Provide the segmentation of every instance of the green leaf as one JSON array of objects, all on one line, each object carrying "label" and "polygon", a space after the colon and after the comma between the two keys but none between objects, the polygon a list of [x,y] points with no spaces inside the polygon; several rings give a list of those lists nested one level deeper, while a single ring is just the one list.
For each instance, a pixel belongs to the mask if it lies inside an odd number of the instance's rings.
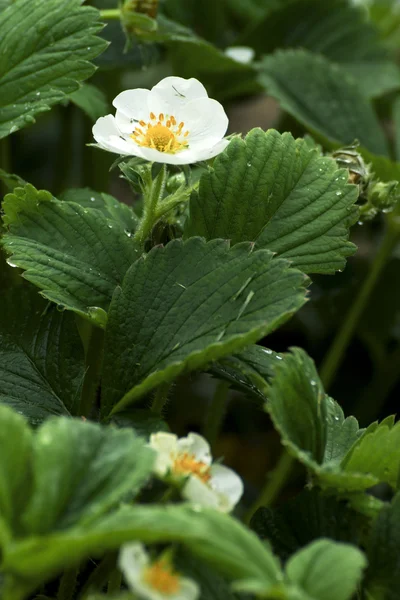
[{"label": "green leaf", "polygon": [[25,270],[24,277],[39,287],[46,298],[97,322],[100,326],[104,326],[104,313],[108,308],[114,290],[121,282],[127,270],[139,254],[135,244],[119,221],[108,219],[100,210],[81,207],[76,203],[58,201],[45,191],[38,191],[30,184],[23,188],[17,188],[14,193],[7,195],[3,203],[4,215],[3,220],[9,231],[1,240],[5,248],[12,255],[11,262]]},{"label": "green leaf", "polygon": [[271,350],[258,345],[253,345],[246,348],[238,354],[227,356],[212,364],[208,371],[220,379],[224,379],[232,383],[234,387],[259,399],[265,401],[269,381],[272,377],[274,373],[274,367],[277,360],[281,357]]},{"label": "green leaf", "polygon": [[136,262],[128,271],[121,288],[116,289],[110,308],[105,343],[103,383],[103,413],[119,411],[158,385],[173,380],[182,372],[201,368],[212,361],[236,352],[263,337],[289,318],[304,302],[304,286],[306,279],[300,272],[290,269],[287,261],[272,259],[272,253],[265,250],[254,251],[254,245],[244,243],[231,248],[228,241],[217,240],[207,243],[200,238],[191,238],[184,243],[175,239],[164,248],[156,247],[146,256]]},{"label": "green leaf", "polygon": [[400,492],[394,499],[391,505],[385,507],[381,510],[373,524],[367,547],[367,553],[369,564],[367,575],[366,588],[371,594],[371,598],[383,598],[386,600],[397,600],[400,583]]},{"label": "green leaf", "polygon": [[260,79],[269,94],[276,98],[284,109],[309,130],[330,145],[352,143],[356,138],[369,150],[377,154],[387,154],[387,143],[371,104],[358,88],[356,81],[341,68],[324,57],[302,50],[278,51],[263,60],[260,69]]},{"label": "green leaf", "polygon": [[108,113],[108,104],[107,99],[103,91],[91,84],[83,84],[80,88],[68,96],[72,102],[84,111],[90,119],[94,122],[100,117]]},{"label": "green leaf", "polygon": [[251,519],[251,526],[261,539],[270,541],[274,550],[282,560],[287,560],[297,550],[314,540],[323,537],[343,542],[350,542],[356,545],[360,544],[360,524],[356,513],[350,509],[344,501],[339,501],[334,497],[324,495],[315,489],[302,491],[298,496],[275,509],[267,507],[260,508]]},{"label": "green leaf", "polygon": [[293,584],[311,600],[350,600],[355,592],[367,563],[365,556],[358,548],[347,544],[337,543],[330,540],[322,539],[314,542],[290,558],[286,566],[286,573],[289,580]]},{"label": "green leaf", "polygon": [[342,63],[341,66],[357,83],[359,90],[368,98],[376,98],[399,89],[400,85],[400,69],[396,64],[386,60],[387,61],[359,62]]},{"label": "green leaf", "polygon": [[84,373],[84,360],[83,349],[72,314],[59,311],[39,296],[34,287],[26,284],[10,286],[8,281],[7,292],[0,301],[0,402],[8,404],[26,416],[34,425],[51,415],[76,414]]},{"label": "green leaf", "polygon": [[33,446],[33,474],[35,484],[30,502],[22,517],[22,521],[27,533],[44,535],[54,529],[65,529],[78,523],[82,526],[103,514],[125,497],[132,497],[149,477],[153,463],[153,451],[144,447],[143,442],[127,429],[104,428],[88,422],[59,418],[47,422],[39,428],[35,436]]},{"label": "green leaf", "polygon": [[88,6],[81,6],[81,0],[35,0],[34,4],[29,0],[16,0],[0,14],[0,30],[2,34],[0,44],[0,139],[28,124],[33,123],[37,114],[50,109],[52,105],[61,101],[69,94],[79,88],[79,82],[91,76],[96,68],[89,61],[106,49],[106,42],[95,35],[103,26],[98,21],[98,11]]},{"label": "green leaf", "polygon": [[[0,473],[0,550],[4,547],[17,523],[29,497],[32,482],[29,464],[32,441],[32,434],[24,419],[13,411],[6,407],[0,405],[0,444],[1,450]],[[2,532],[6,532],[3,538]]]},{"label": "green leaf", "polygon": [[160,416],[148,409],[129,409],[131,410],[122,411],[114,415],[109,419],[109,423],[118,427],[125,428],[132,428],[136,434],[148,439],[152,433],[163,431],[170,431],[168,425]]},{"label": "green leaf", "polygon": [[22,187],[27,184],[26,183],[21,177],[15,174],[12,174],[8,173],[2,169],[0,169],[0,179],[4,184],[9,191],[13,191],[15,187]]},{"label": "green leaf", "polygon": [[367,473],[373,475],[380,482],[386,482],[394,488],[399,488],[400,462],[400,422],[393,424],[395,417],[386,419],[380,424],[368,429],[358,441],[353,446],[343,460],[341,465],[343,470],[347,473]]},{"label": "green leaf", "polygon": [[253,129],[244,140],[237,138],[233,139],[225,152],[216,159],[212,168],[202,175],[198,192],[193,192],[190,203],[190,217],[186,224],[185,236],[201,235],[209,239],[221,237],[230,239],[233,244],[243,241],[256,241],[258,247],[268,248],[282,257],[290,259],[294,265],[306,272],[331,273],[345,267],[345,257],[354,252],[355,246],[348,241],[348,230],[357,218],[358,212],[354,205],[358,194],[355,187],[347,183],[347,174],[332,159],[320,156],[318,150],[310,148],[304,140],[295,140],[290,133],[280,134],[273,129],[265,133],[259,129]]},{"label": "green leaf", "polygon": [[112,196],[108,194],[97,192],[89,188],[71,188],[61,194],[61,199],[70,202],[74,202],[85,208],[94,209],[98,209],[106,217],[123,227],[128,234],[133,233],[136,229],[139,219],[130,207]]},{"label": "green leaf", "polygon": [[395,156],[397,161],[400,161],[400,95],[396,100],[393,105],[393,117],[395,132]]},{"label": "green leaf", "polygon": [[9,547],[4,557],[2,567],[5,573],[11,573],[17,582],[26,580],[42,581],[56,574],[66,567],[76,565],[85,558],[94,554],[98,556],[108,550],[117,550],[123,543],[133,540],[140,540],[147,543],[162,543],[174,541],[182,543],[195,555],[205,561],[223,575],[236,581],[240,580],[243,585],[257,585],[257,588],[265,593],[282,578],[278,561],[269,548],[241,523],[228,515],[207,509],[197,510],[184,504],[167,506],[155,505],[145,505],[127,506],[84,527],[75,527],[68,531],[40,537],[28,538]]}]

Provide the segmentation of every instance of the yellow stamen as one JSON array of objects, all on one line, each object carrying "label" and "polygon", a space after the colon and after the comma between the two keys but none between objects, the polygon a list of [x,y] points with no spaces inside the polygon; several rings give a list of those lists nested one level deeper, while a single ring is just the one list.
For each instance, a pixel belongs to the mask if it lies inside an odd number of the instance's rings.
[{"label": "yellow stamen", "polygon": [[173,570],[171,566],[165,559],[158,560],[144,570],[143,577],[144,581],[151,587],[162,594],[169,595],[176,594],[180,588],[180,582],[179,575],[175,572]]},{"label": "yellow stamen", "polygon": [[193,475],[197,477],[206,483],[210,480],[211,476],[210,470],[210,466],[205,463],[201,461],[196,460],[195,455],[185,452],[177,456],[172,467],[174,474],[182,476]]},{"label": "yellow stamen", "polygon": [[155,123],[156,117],[154,113],[150,111],[149,115],[150,119],[147,123],[142,120],[139,123],[143,130],[136,126],[130,137],[140,146],[151,148],[163,152],[173,154],[189,147],[189,145],[185,138],[189,137],[189,130],[183,134],[184,122],[180,122],[178,127],[175,117],[171,116],[165,121],[165,115],[162,113],[159,114],[159,120]]}]

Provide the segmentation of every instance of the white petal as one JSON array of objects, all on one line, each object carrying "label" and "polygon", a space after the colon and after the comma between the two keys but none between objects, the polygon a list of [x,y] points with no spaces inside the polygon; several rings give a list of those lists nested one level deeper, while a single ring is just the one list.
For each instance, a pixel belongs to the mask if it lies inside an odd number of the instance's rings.
[{"label": "white petal", "polygon": [[250,47],[244,46],[237,46],[233,47],[227,47],[225,50],[225,54],[230,58],[231,58],[237,62],[244,64],[248,64],[254,59],[255,53],[254,49]]},{"label": "white petal", "polygon": [[138,582],[141,581],[143,570],[150,562],[149,557],[143,545],[138,542],[124,544],[120,550],[118,560],[118,565],[129,587],[134,591]]},{"label": "white petal", "polygon": [[161,113],[168,115],[173,115],[179,120],[178,116],[183,106],[190,100],[202,98],[207,98],[208,94],[203,85],[196,78],[186,79],[179,77],[170,76],[165,78],[152,88],[150,97],[148,103],[149,108],[157,115]]},{"label": "white petal", "polygon": [[219,495],[219,509],[224,512],[230,512],[239,501],[243,493],[243,483],[240,477],[232,470],[222,465],[215,464],[211,468],[211,479],[209,483],[210,487]]},{"label": "white petal", "polygon": [[113,105],[117,110],[120,113],[129,119],[143,120],[148,121],[149,115],[148,101],[150,94],[150,90],[139,88],[138,89],[126,90],[120,93],[113,101]]},{"label": "white petal", "polygon": [[174,434],[164,432],[160,432],[150,436],[149,446],[156,451],[157,455],[153,469],[155,473],[162,476],[166,474],[173,464],[174,458],[178,453],[178,437]]},{"label": "white petal", "polygon": [[200,150],[195,149],[192,151],[188,150],[187,153],[194,156],[196,160],[191,160],[186,164],[191,164],[192,162],[196,162],[208,160],[216,156],[225,150],[225,149],[229,144],[229,140],[224,139],[219,142],[213,146],[209,148],[199,149]]},{"label": "white petal", "polygon": [[213,508],[219,511],[219,506],[220,502],[218,494],[209,486],[196,476],[190,476],[187,481],[182,490],[182,496],[192,503],[202,506]]},{"label": "white petal", "polygon": [[203,98],[189,102],[182,110],[179,116],[179,120],[184,122],[184,131],[189,131],[188,141],[189,145],[189,149],[204,149],[214,145],[222,139],[226,132],[229,122],[228,118],[222,106],[218,101],[208,98]]},{"label": "white petal", "polygon": [[185,438],[179,438],[178,443],[179,452],[187,452],[194,455],[195,459],[204,463],[210,465],[212,461],[210,447],[206,439],[200,435],[195,433],[191,433]]},{"label": "white petal", "polygon": [[179,591],[175,594],[169,596],[169,600],[196,600],[200,595],[200,589],[198,585],[194,580],[187,578],[182,577],[180,580],[180,587]]},{"label": "white petal", "polygon": [[121,137],[121,133],[117,126],[113,115],[106,115],[108,116],[98,118],[92,129],[93,136],[101,148],[118,154],[127,155],[135,154],[132,144],[126,139]]}]

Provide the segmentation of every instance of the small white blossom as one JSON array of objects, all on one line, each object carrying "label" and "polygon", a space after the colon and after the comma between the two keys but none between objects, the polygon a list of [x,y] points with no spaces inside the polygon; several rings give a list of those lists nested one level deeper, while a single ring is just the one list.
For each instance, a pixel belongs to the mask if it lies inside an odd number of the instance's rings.
[{"label": "small white blossom", "polygon": [[237,62],[244,64],[249,64],[254,59],[255,53],[254,49],[250,47],[244,46],[236,46],[232,47],[227,47],[224,52],[229,57]]},{"label": "small white blossom", "polygon": [[169,557],[165,555],[152,562],[149,555],[141,543],[134,542],[122,546],[119,556],[118,565],[124,576],[125,580],[132,592],[145,600],[197,600],[200,593],[199,587],[195,581],[184,577],[175,571]]},{"label": "small white blossom", "polygon": [[209,443],[200,435],[191,432],[186,438],[179,438],[173,434],[161,432],[150,436],[150,447],[156,451],[157,455],[154,468],[155,473],[161,477],[169,476],[176,480],[186,479],[181,494],[188,500],[198,505],[211,507],[224,512],[231,512],[240,499],[243,493],[243,484],[241,478],[232,470],[222,465],[212,463]]},{"label": "small white blossom", "polygon": [[164,79],[151,89],[141,89],[127,90],[121,93],[114,99],[113,104],[116,109],[115,117],[110,114],[97,120],[93,128],[93,135],[100,148],[122,155],[140,157],[148,161],[171,164],[188,164],[212,158],[222,152],[228,144],[228,140],[223,139],[228,126],[228,119],[221,104],[208,96],[204,87],[196,78],[186,79],[171,76]]}]

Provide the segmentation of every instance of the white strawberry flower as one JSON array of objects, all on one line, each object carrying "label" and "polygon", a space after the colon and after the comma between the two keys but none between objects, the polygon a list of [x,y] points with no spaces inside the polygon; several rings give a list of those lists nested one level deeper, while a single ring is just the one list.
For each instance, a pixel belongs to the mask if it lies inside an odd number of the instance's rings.
[{"label": "white strawberry flower", "polygon": [[174,570],[170,556],[166,553],[153,562],[141,543],[135,542],[123,545],[119,554],[118,564],[120,569],[123,574],[127,584],[133,593],[144,600],[195,600],[199,597],[200,591],[199,587],[195,581],[184,577]]},{"label": "white strawberry flower", "polygon": [[114,99],[113,104],[116,109],[115,117],[110,114],[97,120],[93,128],[93,135],[100,148],[122,155],[139,157],[152,162],[172,164],[189,164],[213,158],[224,150],[229,141],[224,138],[228,125],[228,119],[222,105],[215,100],[208,97],[206,89],[196,78],[186,79],[171,76],[162,80],[150,90],[142,89],[127,90],[121,93]]},{"label": "white strawberry flower", "polygon": [[231,47],[227,47],[224,52],[228,57],[238,62],[243,64],[247,64],[251,63],[254,58],[255,52],[253,48],[245,46],[235,46]]},{"label": "white strawberry flower", "polygon": [[177,481],[186,480],[182,489],[183,497],[195,504],[214,508],[223,512],[231,512],[243,494],[243,484],[241,478],[232,470],[220,464],[212,464],[212,458],[208,442],[201,436],[191,432],[187,437],[178,439],[175,434],[160,432],[151,435],[149,446],[157,452],[154,468],[154,472],[162,478],[169,477]]}]

